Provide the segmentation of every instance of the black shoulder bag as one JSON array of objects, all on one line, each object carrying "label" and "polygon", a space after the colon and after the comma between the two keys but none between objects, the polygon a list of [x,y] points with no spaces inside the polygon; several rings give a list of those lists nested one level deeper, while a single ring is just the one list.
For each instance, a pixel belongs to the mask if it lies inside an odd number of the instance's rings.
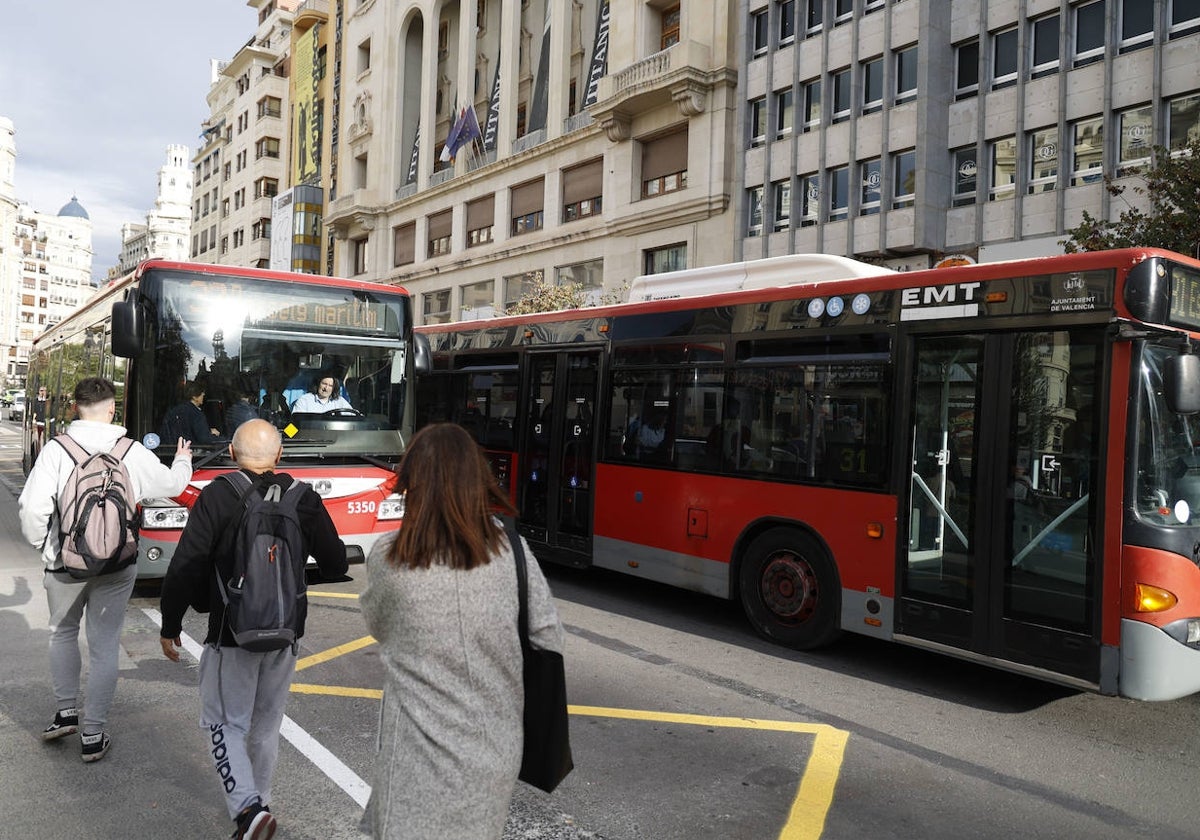
[{"label": "black shoulder bag", "polygon": [[565,680],[564,660],[559,652],[533,648],[529,642],[526,561],[520,538],[513,524],[506,520],[505,529],[513,551],[517,573],[519,600],[519,631],[523,656],[524,702],[524,744],[519,780],[551,793],[574,767],[570,746]]}]

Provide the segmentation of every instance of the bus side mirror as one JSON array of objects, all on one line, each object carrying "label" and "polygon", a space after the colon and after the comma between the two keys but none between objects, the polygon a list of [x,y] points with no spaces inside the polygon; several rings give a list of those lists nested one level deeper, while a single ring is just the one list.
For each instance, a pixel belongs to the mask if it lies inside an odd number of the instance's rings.
[{"label": "bus side mirror", "polygon": [[143,309],[134,300],[116,301],[112,307],[112,351],[115,356],[125,358],[134,358],[143,351],[145,336],[145,321]]},{"label": "bus side mirror", "polygon": [[413,334],[414,340],[413,344],[414,352],[414,371],[419,375],[431,373],[433,368],[431,347],[428,339],[426,335],[414,332]]},{"label": "bus side mirror", "polygon": [[1189,354],[1181,354],[1166,358],[1164,373],[1164,395],[1168,409],[1174,413],[1186,415],[1200,413],[1200,356]]}]

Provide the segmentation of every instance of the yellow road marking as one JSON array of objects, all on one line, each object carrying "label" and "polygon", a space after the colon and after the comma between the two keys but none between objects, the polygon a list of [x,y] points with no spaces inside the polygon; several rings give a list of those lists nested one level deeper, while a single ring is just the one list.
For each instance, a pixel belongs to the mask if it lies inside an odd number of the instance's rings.
[{"label": "yellow road marking", "polygon": [[306,593],[308,597],[322,597],[339,599],[358,599],[360,595],[352,593],[330,592],[315,591],[307,588]]},{"label": "yellow road marking", "polygon": [[297,693],[319,695],[373,699],[377,700],[381,699],[383,694],[382,690],[320,685],[292,683],[291,691]]},{"label": "yellow road marking", "polygon": [[302,658],[297,662],[296,669],[298,671],[333,659],[343,655],[348,654],[375,643],[375,639],[370,635],[357,640]]}]

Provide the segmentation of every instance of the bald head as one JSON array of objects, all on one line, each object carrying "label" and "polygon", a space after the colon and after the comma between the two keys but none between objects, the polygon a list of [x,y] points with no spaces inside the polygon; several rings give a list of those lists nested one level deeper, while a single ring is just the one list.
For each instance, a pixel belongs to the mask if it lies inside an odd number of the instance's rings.
[{"label": "bald head", "polygon": [[240,425],[235,432],[230,447],[231,455],[240,467],[255,472],[261,472],[273,469],[278,462],[282,452],[282,443],[279,431],[268,420],[254,419]]}]

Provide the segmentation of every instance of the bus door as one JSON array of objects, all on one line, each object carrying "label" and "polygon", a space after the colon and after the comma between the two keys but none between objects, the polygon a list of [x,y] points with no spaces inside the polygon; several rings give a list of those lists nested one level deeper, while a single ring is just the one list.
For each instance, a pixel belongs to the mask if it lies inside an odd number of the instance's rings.
[{"label": "bus door", "polygon": [[544,354],[530,354],[526,357],[528,366],[526,404],[527,431],[523,438],[524,453],[518,460],[522,466],[519,493],[520,520],[523,533],[553,549],[562,549],[567,553],[556,558],[579,565],[590,564],[593,507],[595,411],[596,407],[598,352],[573,350]]},{"label": "bus door", "polygon": [[906,430],[911,457],[901,519],[908,519],[899,550],[897,635],[968,651],[982,659],[1003,661],[1096,683],[1099,677],[1100,570],[1098,488],[1103,338],[1099,329],[940,336],[914,337],[909,395],[911,419]]}]

